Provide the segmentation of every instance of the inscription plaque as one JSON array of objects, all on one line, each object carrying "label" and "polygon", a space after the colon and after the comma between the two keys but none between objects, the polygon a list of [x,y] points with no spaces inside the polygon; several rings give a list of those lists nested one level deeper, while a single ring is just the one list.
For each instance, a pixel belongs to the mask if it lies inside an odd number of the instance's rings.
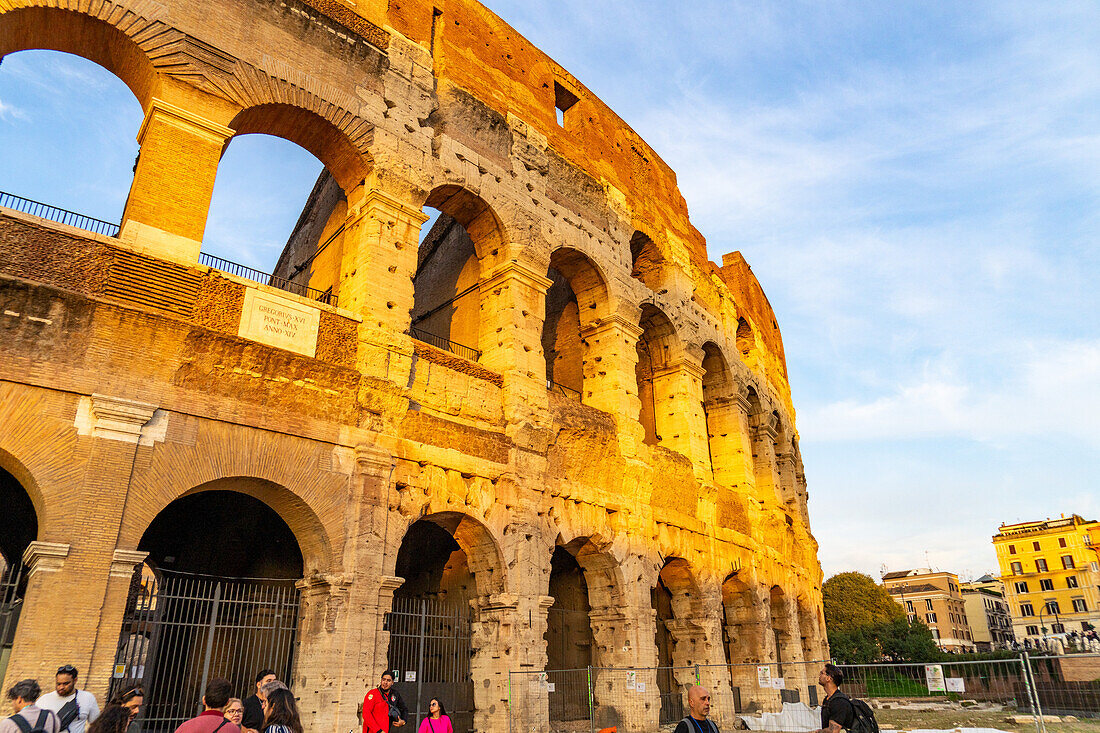
[{"label": "inscription plaque", "polygon": [[244,338],[292,351],[311,357],[315,356],[319,323],[319,310],[286,298],[252,288],[248,288],[245,293],[241,319],[238,335]]}]

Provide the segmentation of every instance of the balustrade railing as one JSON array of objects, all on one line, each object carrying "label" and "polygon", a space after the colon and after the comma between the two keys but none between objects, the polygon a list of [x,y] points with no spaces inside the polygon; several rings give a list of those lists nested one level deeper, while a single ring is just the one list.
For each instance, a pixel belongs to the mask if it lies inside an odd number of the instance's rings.
[{"label": "balustrade railing", "polygon": [[117,237],[120,225],[9,193],[0,191],[0,207],[10,208],[16,211],[106,236]]}]

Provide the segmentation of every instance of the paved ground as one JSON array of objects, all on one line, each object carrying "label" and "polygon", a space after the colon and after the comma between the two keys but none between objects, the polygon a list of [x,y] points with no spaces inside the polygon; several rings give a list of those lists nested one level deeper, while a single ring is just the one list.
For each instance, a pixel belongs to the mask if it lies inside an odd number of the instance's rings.
[{"label": "paved ground", "polygon": [[[1034,723],[1019,725],[1007,722],[1008,717],[1014,713],[1007,711],[990,711],[966,709],[931,710],[879,709],[874,712],[881,728],[892,728],[898,730],[931,729],[949,730],[962,727],[973,728],[993,728],[1011,733],[1034,733],[1036,729]],[[1047,733],[1100,733],[1100,719],[1081,719],[1076,723],[1047,723]]]}]

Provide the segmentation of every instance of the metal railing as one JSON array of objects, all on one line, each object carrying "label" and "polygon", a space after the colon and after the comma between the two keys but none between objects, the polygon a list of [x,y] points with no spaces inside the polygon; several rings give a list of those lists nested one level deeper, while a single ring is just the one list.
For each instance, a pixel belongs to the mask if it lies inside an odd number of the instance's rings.
[{"label": "metal railing", "polygon": [[479,350],[451,341],[450,340],[415,327],[410,327],[409,334],[413,338],[441,349],[471,361],[476,361],[480,358],[481,354]]},{"label": "metal railing", "polygon": [[581,391],[568,387],[548,379],[547,382],[547,389],[549,392],[559,394],[570,398],[579,401],[581,400]]},{"label": "metal railing", "polygon": [[337,297],[331,292],[331,288],[324,291],[284,278],[267,273],[202,252],[199,256],[199,263],[205,266],[262,284],[268,285],[291,293],[334,306],[338,305]]},{"label": "metal railing", "polygon": [[118,237],[120,225],[12,194],[0,191],[0,207],[6,207],[20,212],[109,237]]}]

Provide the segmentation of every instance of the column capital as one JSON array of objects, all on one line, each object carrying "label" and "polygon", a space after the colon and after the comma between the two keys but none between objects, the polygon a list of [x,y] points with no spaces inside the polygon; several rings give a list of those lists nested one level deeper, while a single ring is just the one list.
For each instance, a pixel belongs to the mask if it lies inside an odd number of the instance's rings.
[{"label": "column capital", "polygon": [[376,210],[382,211],[393,216],[403,216],[419,227],[431,217],[423,211],[387,192],[381,188],[371,187],[366,190],[356,208],[349,216],[349,227],[371,211]]},{"label": "column capital", "polygon": [[112,561],[110,566],[109,575],[113,577],[130,579],[133,576],[135,568],[146,560],[149,554],[147,551],[120,549],[116,548],[113,554]]},{"label": "column capital", "polygon": [[405,582],[405,578],[394,576],[381,576],[379,583],[379,597],[380,601],[386,601],[382,605],[389,605],[390,601],[395,591]]},{"label": "column capital", "polygon": [[518,260],[511,260],[495,268],[480,281],[479,286],[482,290],[491,289],[510,279],[518,280],[539,291],[546,291],[554,282],[526,263]]},{"label": "column capital", "polygon": [[603,317],[582,328],[581,335],[583,339],[587,339],[598,336],[608,332],[616,331],[636,342],[642,334],[644,330],[637,324],[617,313],[607,316]]},{"label": "column capital", "polygon": [[359,444],[354,447],[356,468],[365,473],[379,474],[390,469],[393,464],[393,457],[391,453],[373,444]]},{"label": "column capital", "polygon": [[653,378],[668,376],[678,373],[685,373],[692,378],[696,380],[701,381],[705,375],[706,371],[699,362],[697,363],[688,358],[681,358],[659,369],[654,369]]},{"label": "column capital", "polygon": [[137,137],[139,144],[143,142],[151,122],[155,119],[193,134],[220,145],[227,139],[237,134],[234,130],[204,118],[196,114],[155,97],[151,101],[149,110],[139,130]]},{"label": "column capital", "polygon": [[28,577],[38,572],[56,572],[61,570],[72,546],[66,543],[34,541],[28,545],[22,556],[23,563],[28,569]]},{"label": "column capital", "polygon": [[97,438],[133,443],[138,443],[142,438],[143,429],[152,420],[157,409],[156,405],[100,394],[95,394],[80,399],[75,424],[79,435],[91,435]]}]

